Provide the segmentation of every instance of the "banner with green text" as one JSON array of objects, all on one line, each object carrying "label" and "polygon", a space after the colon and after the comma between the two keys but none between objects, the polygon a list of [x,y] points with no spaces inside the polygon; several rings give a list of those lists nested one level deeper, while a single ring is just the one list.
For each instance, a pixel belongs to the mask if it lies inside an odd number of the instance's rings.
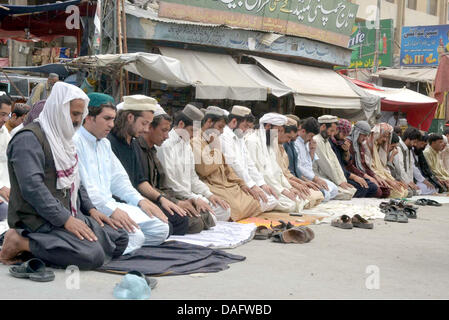
[{"label": "banner with green text", "polygon": [[346,0],[215,0],[160,0],[159,17],[215,24],[220,24],[228,26],[297,36],[321,41],[343,47],[347,47],[359,6]]}]

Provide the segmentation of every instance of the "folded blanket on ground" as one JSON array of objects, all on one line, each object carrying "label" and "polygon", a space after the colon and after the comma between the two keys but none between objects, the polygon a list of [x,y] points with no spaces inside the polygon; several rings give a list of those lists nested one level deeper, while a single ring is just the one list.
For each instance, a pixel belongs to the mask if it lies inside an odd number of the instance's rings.
[{"label": "folded blanket on ground", "polygon": [[244,256],[230,254],[226,252],[201,246],[175,241],[168,241],[158,246],[143,247],[129,254],[114,259],[97,270],[101,271],[117,273],[125,273],[132,270],[136,270],[148,275],[158,276],[169,275],[183,275],[197,273],[205,273],[218,272],[229,268],[229,264],[242,261],[246,259]]},{"label": "folded blanket on ground", "polygon": [[254,236],[256,228],[257,228],[255,224],[245,224],[245,225],[233,222],[228,222],[218,221],[215,227],[208,230],[203,230],[202,232],[195,234],[189,234],[182,236],[171,236],[167,241],[174,240],[217,249],[225,249],[237,247],[251,240]]},{"label": "folded blanket on ground", "polygon": [[323,223],[330,223],[333,219],[342,215],[347,215],[351,217],[357,214],[361,215],[363,218],[372,220],[375,219],[383,219],[386,215],[380,211],[379,204],[384,201],[389,201],[389,199],[358,198],[354,198],[349,201],[339,200],[332,200],[328,202],[319,204],[317,207],[307,210],[303,210],[304,214],[324,216],[323,219],[314,221],[316,224]]}]

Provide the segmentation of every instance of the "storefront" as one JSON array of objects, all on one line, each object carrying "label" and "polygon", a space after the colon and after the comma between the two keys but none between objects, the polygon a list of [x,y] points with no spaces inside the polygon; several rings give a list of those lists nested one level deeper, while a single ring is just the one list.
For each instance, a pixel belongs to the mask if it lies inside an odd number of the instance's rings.
[{"label": "storefront", "polygon": [[[289,9],[278,4],[259,8],[263,14],[256,13],[257,6],[263,4],[256,1],[254,9],[245,1],[228,3],[229,7],[219,0],[207,8],[201,6],[198,1],[160,1],[159,10],[153,8],[143,9],[126,3],[128,52],[151,52],[178,59],[193,83],[190,88],[178,89],[143,79],[132,79],[145,94],[155,96],[163,106],[182,107],[187,102],[195,100],[207,106],[214,103],[226,108],[238,103],[266,111],[295,112],[301,115],[301,110],[312,109],[322,113],[334,108],[361,110],[360,98],[332,68],[336,65],[345,66],[350,64],[351,51],[346,48],[358,7],[350,3],[343,7],[339,1],[330,1],[326,4],[330,8],[306,8],[299,2],[291,2]],[[318,15],[313,18],[313,24],[300,19],[299,11],[306,15],[311,13],[318,9]],[[288,76],[281,77],[275,70],[281,67],[290,71]],[[235,25],[246,20],[250,25]],[[338,17],[337,12],[344,15],[345,19]],[[215,20],[226,17],[225,21]],[[302,90],[307,86],[307,91]]]}]

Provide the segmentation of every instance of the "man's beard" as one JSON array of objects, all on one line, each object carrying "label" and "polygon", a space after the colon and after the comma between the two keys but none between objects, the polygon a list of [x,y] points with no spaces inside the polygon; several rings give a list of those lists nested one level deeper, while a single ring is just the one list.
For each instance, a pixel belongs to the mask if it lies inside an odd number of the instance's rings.
[{"label": "man's beard", "polygon": [[244,131],[238,128],[237,128],[233,130],[234,133],[238,138],[242,138],[245,134],[245,132],[242,132]]},{"label": "man's beard", "polygon": [[266,129],[266,143],[267,147],[269,147],[276,144],[275,141],[277,142],[278,141],[278,137],[279,133],[277,129]]},{"label": "man's beard", "polygon": [[128,135],[134,138],[137,138],[137,133],[132,126],[130,126],[127,131]]},{"label": "man's beard", "polygon": [[321,130],[320,134],[324,140],[326,140],[330,137],[329,136],[326,130],[322,131]]}]

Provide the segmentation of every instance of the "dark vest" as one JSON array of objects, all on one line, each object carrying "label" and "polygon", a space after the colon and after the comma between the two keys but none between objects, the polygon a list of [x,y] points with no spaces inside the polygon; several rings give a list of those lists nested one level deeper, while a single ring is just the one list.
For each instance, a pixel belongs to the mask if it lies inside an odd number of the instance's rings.
[{"label": "dark vest", "polygon": [[[10,192],[10,199],[8,209],[8,223],[11,228],[18,228],[22,229],[26,226],[34,232],[44,224],[48,222],[40,216],[32,206],[32,205],[24,200],[21,193],[14,169],[10,162],[8,160],[8,167],[11,187]],[[19,132],[26,131],[31,131],[35,135],[42,147],[45,156],[44,173],[44,183],[52,195],[58,200],[70,211],[70,194],[69,190],[60,190],[56,189],[57,175],[52,153],[49,143],[43,131],[38,123],[34,122],[21,129]],[[9,143],[13,143],[14,137],[13,140]]]}]

